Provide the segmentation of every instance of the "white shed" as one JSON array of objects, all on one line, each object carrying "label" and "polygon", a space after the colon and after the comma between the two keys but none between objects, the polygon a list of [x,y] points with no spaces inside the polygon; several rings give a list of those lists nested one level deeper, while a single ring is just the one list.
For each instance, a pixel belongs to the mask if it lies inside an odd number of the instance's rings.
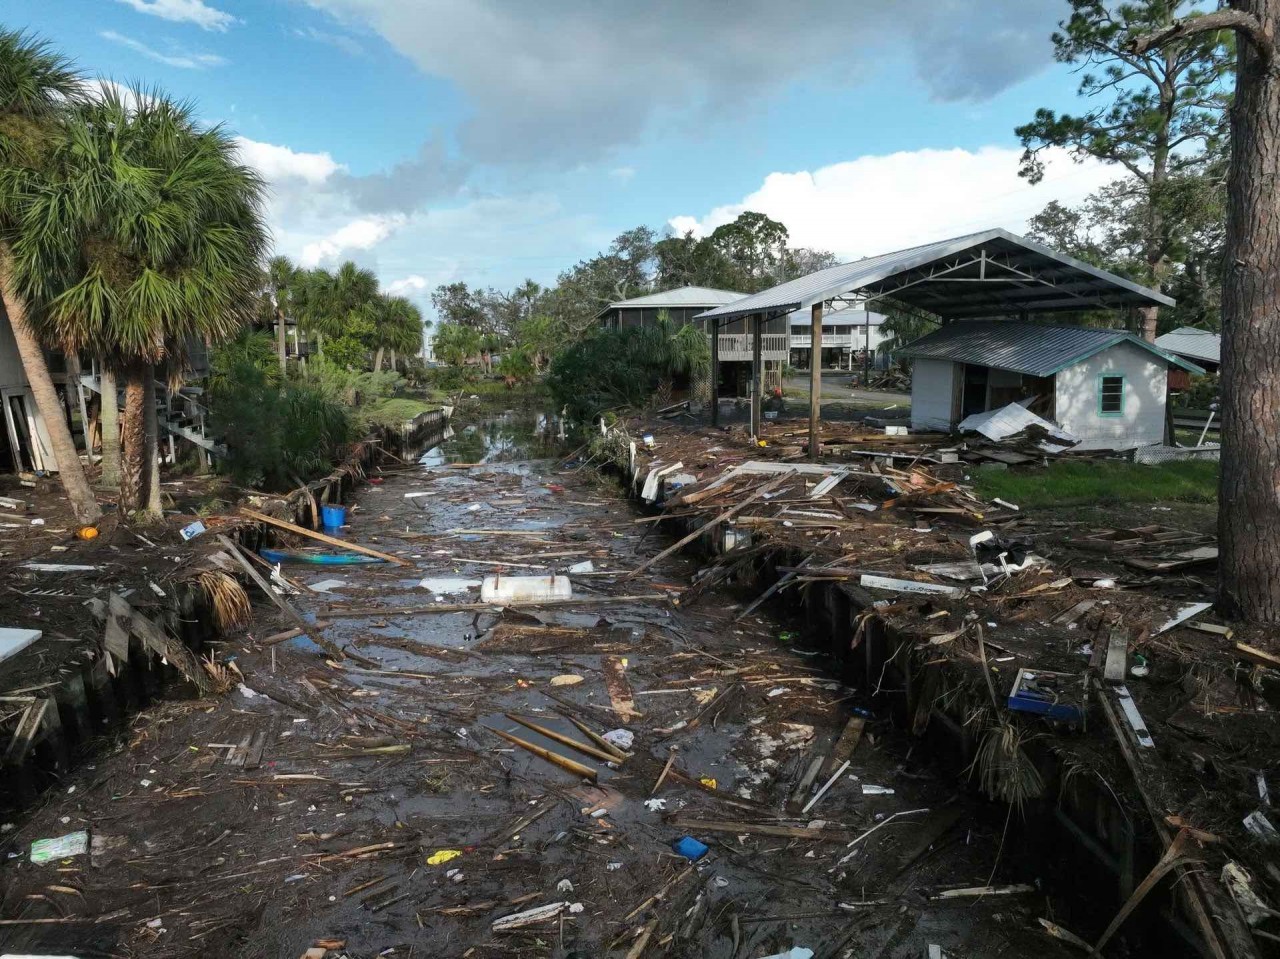
[{"label": "white shed", "polygon": [[919,431],[951,431],[966,417],[1017,402],[1079,438],[1079,449],[1126,449],[1164,441],[1168,371],[1176,367],[1195,373],[1204,372],[1187,361],[1166,353],[1126,331],[1040,325],[1009,321],[953,322],[903,348],[899,355],[913,358],[912,393],[912,428]]}]

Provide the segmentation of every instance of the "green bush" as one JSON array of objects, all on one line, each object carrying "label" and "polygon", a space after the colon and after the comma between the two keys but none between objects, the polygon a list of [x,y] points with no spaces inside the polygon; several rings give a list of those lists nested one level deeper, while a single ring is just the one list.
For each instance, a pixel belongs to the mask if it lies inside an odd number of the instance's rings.
[{"label": "green bush", "polygon": [[660,322],[652,326],[603,331],[570,347],[553,358],[547,378],[547,385],[557,405],[567,407],[570,417],[581,422],[590,420],[609,409],[645,409],[658,393],[669,395],[672,380],[677,376],[691,377],[706,373],[710,366],[710,352],[705,336],[692,325],[674,331],[669,324]]},{"label": "green bush", "polygon": [[228,449],[222,466],[242,485],[278,490],[292,488],[295,478],[308,479],[328,472],[357,433],[350,407],[319,383],[300,378],[281,379],[278,364],[268,335],[253,332],[217,349],[211,359],[210,393],[211,427]]}]

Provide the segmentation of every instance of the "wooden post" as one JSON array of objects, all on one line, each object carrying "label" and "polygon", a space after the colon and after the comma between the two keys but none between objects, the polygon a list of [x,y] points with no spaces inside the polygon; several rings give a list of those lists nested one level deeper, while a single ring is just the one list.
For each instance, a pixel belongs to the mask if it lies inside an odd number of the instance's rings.
[{"label": "wooden post", "polygon": [[809,459],[815,462],[818,457],[821,411],[821,395],[822,391],[821,368],[822,328],[823,306],[821,302],[816,302],[811,309],[811,361],[809,444]]},{"label": "wooden post", "polygon": [[711,333],[711,353],[710,388],[711,422],[713,427],[719,427],[719,318],[712,318],[709,322]]},{"label": "wooden post", "polygon": [[870,309],[864,305],[864,366],[863,389],[867,389],[869,384],[870,364]]},{"label": "wooden post", "polygon": [[752,386],[751,409],[751,433],[752,437],[758,437],[760,433],[762,416],[763,364],[762,359],[762,324],[763,314],[752,314]]}]

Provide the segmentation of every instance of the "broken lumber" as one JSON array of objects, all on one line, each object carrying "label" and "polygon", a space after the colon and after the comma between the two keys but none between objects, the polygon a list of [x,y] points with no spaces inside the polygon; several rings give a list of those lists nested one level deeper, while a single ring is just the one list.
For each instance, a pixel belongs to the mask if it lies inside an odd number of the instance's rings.
[{"label": "broken lumber", "polygon": [[506,718],[523,726],[545,737],[603,762],[617,764],[620,760],[612,754],[575,740],[568,736],[512,713],[503,713]]},{"label": "broken lumber", "polygon": [[412,567],[414,562],[355,543],[310,530],[293,523],[241,506],[240,513],[250,518],[326,544],[364,554],[403,566]]},{"label": "broken lumber", "polygon": [[[321,634],[298,613],[288,602],[278,595],[245,557],[240,546],[223,534],[217,534],[218,539],[231,556],[235,558],[250,578],[269,599],[295,623],[300,630],[332,657],[339,660],[347,658],[347,654],[340,648]],[[366,663],[372,662],[360,657]]]},{"label": "broken lumber", "polygon": [[623,581],[633,578],[654,564],[679,550],[700,536],[736,515],[749,505],[755,502],[790,478],[795,474],[791,469],[760,487],[735,506],[729,508],[662,551],[644,562],[634,570],[622,577]]}]

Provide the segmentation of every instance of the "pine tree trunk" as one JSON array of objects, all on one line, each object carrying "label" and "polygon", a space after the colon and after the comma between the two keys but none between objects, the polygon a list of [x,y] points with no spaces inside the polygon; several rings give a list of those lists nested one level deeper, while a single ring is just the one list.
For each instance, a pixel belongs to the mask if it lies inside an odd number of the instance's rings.
[{"label": "pine tree trunk", "polygon": [[145,502],[145,483],[147,478],[145,408],[147,396],[147,366],[141,362],[132,362],[125,369],[125,405],[123,413],[121,434],[122,442],[121,473],[119,507],[122,513],[133,513],[143,509]]},{"label": "pine tree trunk", "polygon": [[161,496],[159,460],[159,433],[157,403],[158,398],[155,389],[155,366],[148,365],[145,403],[144,410],[144,423],[146,443],[146,464],[147,472],[145,484],[146,493],[143,518],[148,521],[160,520],[163,514]]},{"label": "pine tree trunk", "polygon": [[100,360],[100,396],[101,400],[100,415],[102,438],[102,483],[108,487],[118,488],[120,481],[120,417],[117,380],[114,370],[110,369],[104,361]]},{"label": "pine tree trunk", "polygon": [[286,320],[282,310],[276,309],[277,331],[277,350],[280,367],[282,375],[286,370],[287,364],[286,329]]},{"label": "pine tree trunk", "polygon": [[1142,339],[1149,343],[1154,343],[1157,336],[1159,306],[1148,306],[1138,308],[1141,329],[1140,334]]},{"label": "pine tree trunk", "polygon": [[385,348],[380,346],[375,353],[374,370],[375,373],[381,371],[383,361],[385,352]]},{"label": "pine tree trunk", "polygon": [[14,288],[7,251],[0,250],[0,286],[3,297],[3,304],[11,325],[24,371],[38,411],[47,432],[58,467],[59,478],[78,522],[87,526],[97,522],[102,514],[88,482],[42,351],[26,321],[25,303]]},{"label": "pine tree trunk", "polygon": [[[1280,181],[1280,82],[1245,39],[1241,38],[1237,88],[1231,114],[1232,157],[1228,179],[1228,205],[1222,314],[1222,450],[1219,502],[1219,603],[1224,612],[1253,622],[1280,623],[1280,195],[1274,186]],[[1280,0],[1242,0],[1233,7],[1256,16],[1269,36],[1280,34]]]}]

